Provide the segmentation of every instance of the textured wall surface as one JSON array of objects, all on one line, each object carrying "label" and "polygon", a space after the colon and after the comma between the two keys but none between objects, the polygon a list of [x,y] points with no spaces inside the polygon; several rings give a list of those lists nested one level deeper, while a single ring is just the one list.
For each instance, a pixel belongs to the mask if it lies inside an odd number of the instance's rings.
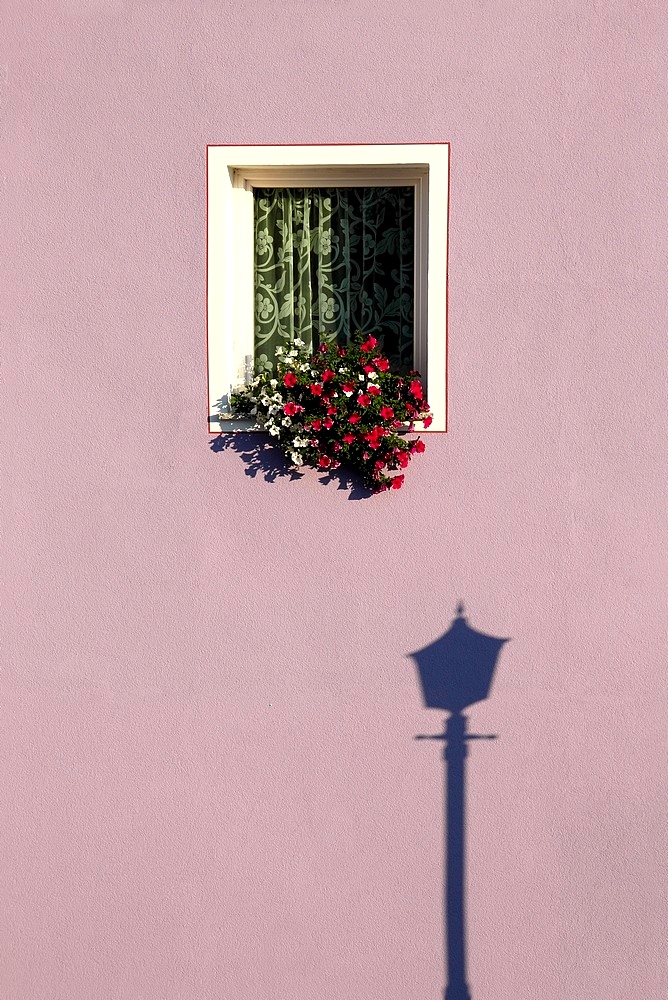
[{"label": "textured wall surface", "polygon": [[[668,23],[660,0],[594,3],[517,0],[306,2],[7,0],[0,16],[0,159],[2,379],[3,600],[0,687],[0,995],[7,1000],[422,1000],[442,996],[442,767],[438,747],[412,738],[441,728],[440,713],[423,710],[410,654],[444,633],[461,598],[473,627],[511,639],[502,652],[492,698],[471,710],[471,728],[500,738],[471,748],[468,794],[469,977],[474,1000],[623,1000],[666,996],[666,618],[665,614],[666,138]],[[204,168],[206,143],[402,142],[452,142],[450,426],[409,469],[404,490],[361,501],[321,481],[251,478],[239,453],[212,451],[205,427]]]}]

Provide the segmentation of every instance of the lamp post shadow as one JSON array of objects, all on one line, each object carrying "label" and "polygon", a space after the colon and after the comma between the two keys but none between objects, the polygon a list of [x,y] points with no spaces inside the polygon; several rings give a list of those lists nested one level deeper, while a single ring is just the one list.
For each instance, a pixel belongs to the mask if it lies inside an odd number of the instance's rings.
[{"label": "lamp post shadow", "polygon": [[444,1000],[472,1000],[467,974],[465,903],[466,765],[469,740],[494,740],[497,736],[473,734],[467,731],[468,717],[463,714],[463,708],[488,698],[498,657],[506,639],[499,639],[477,632],[469,627],[460,604],[450,629],[442,637],[424,649],[411,655],[417,665],[426,707],[449,711],[443,734],[415,736],[420,740],[438,740],[444,742],[445,782],[445,867],[444,908],[446,985]]}]

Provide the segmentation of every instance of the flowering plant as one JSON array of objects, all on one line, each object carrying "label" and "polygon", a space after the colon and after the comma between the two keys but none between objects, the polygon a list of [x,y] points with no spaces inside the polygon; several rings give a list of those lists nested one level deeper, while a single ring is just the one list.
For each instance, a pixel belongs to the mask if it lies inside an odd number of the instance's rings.
[{"label": "flowering plant", "polygon": [[343,462],[360,472],[365,484],[375,492],[400,488],[404,480],[403,473],[391,476],[386,473],[405,469],[413,455],[425,451],[421,438],[410,439],[400,435],[407,423],[411,433],[418,419],[426,429],[433,421],[417,371],[404,376],[390,372],[388,361],[377,348],[376,338],[359,334],[348,348],[324,343],[313,357],[302,340],[296,340],[290,349],[277,348],[277,371],[259,373],[250,384],[231,394],[233,410],[239,415],[256,417],[258,426],[269,431],[292,466],[312,465],[320,470],[337,469]]}]

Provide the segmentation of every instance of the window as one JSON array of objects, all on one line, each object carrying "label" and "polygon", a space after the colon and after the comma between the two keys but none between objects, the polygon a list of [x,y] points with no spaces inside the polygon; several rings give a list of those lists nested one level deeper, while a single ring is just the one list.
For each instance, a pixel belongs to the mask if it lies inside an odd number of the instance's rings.
[{"label": "window", "polygon": [[[339,321],[347,308],[344,325],[349,332],[385,321],[388,340],[384,350],[399,364],[421,371],[434,417],[431,430],[446,430],[448,144],[417,145],[332,146],[209,146],[207,162],[207,321],[210,430],[248,429],[248,421],[221,418],[220,409],[228,404],[230,389],[251,379],[256,364],[271,365],[279,314],[284,325],[310,328],[327,339],[346,335]],[[348,241],[348,249],[372,240],[393,255],[380,266],[381,282],[364,272],[364,251],[342,279],[332,272],[331,238],[337,239],[337,251]],[[286,250],[275,244],[275,233],[285,233],[291,217],[297,220],[294,239],[288,246],[291,255],[310,227],[309,243],[318,253],[295,261],[294,274],[281,277],[275,266]],[[307,293],[299,285],[308,268]],[[393,237],[382,242],[382,228]]]}]

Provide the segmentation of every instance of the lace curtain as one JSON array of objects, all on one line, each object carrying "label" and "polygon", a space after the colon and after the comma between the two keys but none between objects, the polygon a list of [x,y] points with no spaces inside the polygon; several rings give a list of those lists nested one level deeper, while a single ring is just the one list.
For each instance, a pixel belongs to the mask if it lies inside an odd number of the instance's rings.
[{"label": "lace curtain", "polygon": [[255,359],[258,370],[273,370],[276,346],[287,345],[299,337],[315,352],[321,341],[345,344],[357,330],[376,336],[394,368],[406,370],[413,368],[414,187],[363,187],[359,188],[300,188],[256,189],[254,193],[255,245]]}]

